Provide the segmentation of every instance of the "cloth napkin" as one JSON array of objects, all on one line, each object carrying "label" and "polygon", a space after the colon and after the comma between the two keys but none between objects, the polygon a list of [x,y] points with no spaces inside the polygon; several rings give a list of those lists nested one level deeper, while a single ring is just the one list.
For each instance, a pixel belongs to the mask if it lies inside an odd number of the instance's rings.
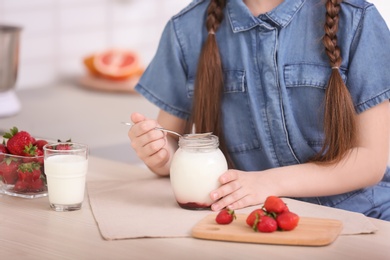
[{"label": "cloth napkin", "polygon": [[[103,239],[110,240],[139,238],[184,237],[191,237],[191,231],[192,227],[206,216],[213,212],[209,210],[188,210],[180,208],[177,204],[168,178],[163,178],[155,176],[151,174],[146,174],[141,177],[125,180],[105,180],[88,182],[87,186],[91,208]],[[361,214],[307,203],[291,199],[283,198],[291,210],[301,216],[336,219],[343,221],[343,226],[342,235],[348,235],[374,233],[377,229],[368,218]],[[237,213],[249,213],[260,206],[255,206],[235,211]]]}]

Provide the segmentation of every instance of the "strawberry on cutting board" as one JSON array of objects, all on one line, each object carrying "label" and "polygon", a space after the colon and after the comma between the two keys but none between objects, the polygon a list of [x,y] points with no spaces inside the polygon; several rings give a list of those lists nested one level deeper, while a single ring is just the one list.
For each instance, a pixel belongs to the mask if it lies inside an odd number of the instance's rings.
[{"label": "strawberry on cutting board", "polygon": [[260,216],[257,224],[255,230],[256,231],[262,232],[269,233],[276,231],[278,229],[278,225],[276,220],[272,217],[267,215]]},{"label": "strawberry on cutting board", "polygon": [[233,210],[227,209],[222,209],[218,214],[216,217],[216,222],[219,224],[224,224],[222,225],[230,224],[236,217],[235,212]]},{"label": "strawberry on cutting board", "polygon": [[259,220],[262,216],[266,215],[266,212],[262,209],[259,208],[254,210],[247,216],[246,221],[247,225],[248,225],[255,230],[256,230]]},{"label": "strawberry on cutting board", "polygon": [[276,217],[276,221],[280,230],[289,231],[294,229],[298,224],[299,220],[299,216],[296,214],[292,212],[284,212],[282,213]]},{"label": "strawberry on cutting board", "polygon": [[282,199],[276,196],[268,196],[265,201],[263,206],[266,211],[274,213],[279,214],[285,211],[287,211],[289,210],[287,206]]},{"label": "strawberry on cutting board", "polygon": [[281,198],[274,196],[268,196],[265,201],[263,207],[254,210],[247,216],[246,220],[246,224],[250,226],[254,231],[263,232],[272,232],[277,230],[282,231],[291,231],[297,227],[299,220],[299,216],[291,211]]}]

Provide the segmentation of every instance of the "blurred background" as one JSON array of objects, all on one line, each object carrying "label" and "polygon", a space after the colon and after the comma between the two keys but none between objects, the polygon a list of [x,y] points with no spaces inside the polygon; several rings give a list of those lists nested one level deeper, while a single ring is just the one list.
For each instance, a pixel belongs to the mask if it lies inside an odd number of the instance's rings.
[{"label": "blurred background", "polygon": [[84,72],[82,60],[86,55],[112,47],[132,49],[139,53],[143,63],[148,63],[154,54],[163,28],[168,19],[188,4],[191,0],[0,0],[0,23],[21,26],[23,29],[21,34],[19,71],[16,88],[21,89],[46,86]]}]

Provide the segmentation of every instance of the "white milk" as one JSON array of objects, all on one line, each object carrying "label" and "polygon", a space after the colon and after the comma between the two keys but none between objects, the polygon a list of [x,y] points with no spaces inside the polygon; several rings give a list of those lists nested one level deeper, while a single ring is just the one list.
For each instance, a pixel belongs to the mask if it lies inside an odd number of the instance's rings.
[{"label": "white milk", "polygon": [[176,199],[180,206],[184,208],[196,209],[207,208],[214,202],[210,197],[210,192],[220,186],[218,179],[220,175],[227,170],[227,163],[225,157],[218,147],[214,147],[205,149],[202,147],[199,149],[187,149],[182,145],[176,152],[171,163],[170,174],[171,183]]},{"label": "white milk", "polygon": [[88,161],[85,157],[77,155],[55,155],[45,159],[44,164],[45,172],[47,179],[49,200],[51,204],[69,205],[83,202],[84,196],[86,176],[88,165]]}]

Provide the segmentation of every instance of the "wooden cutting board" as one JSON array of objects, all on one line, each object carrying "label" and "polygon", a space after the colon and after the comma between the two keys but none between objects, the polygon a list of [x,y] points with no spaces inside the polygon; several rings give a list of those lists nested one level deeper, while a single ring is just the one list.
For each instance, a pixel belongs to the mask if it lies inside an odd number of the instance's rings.
[{"label": "wooden cutting board", "polygon": [[195,225],[192,230],[192,236],[196,238],[212,240],[216,240],[238,242],[271,244],[291,245],[314,246],[324,246],[333,242],[338,236],[342,229],[342,222],[338,220],[306,217],[301,217],[298,225],[293,231],[277,231],[269,233],[254,232],[246,223],[247,214],[236,214],[237,218],[231,223],[227,225],[221,225],[216,223],[215,220],[216,214],[210,214]]}]

